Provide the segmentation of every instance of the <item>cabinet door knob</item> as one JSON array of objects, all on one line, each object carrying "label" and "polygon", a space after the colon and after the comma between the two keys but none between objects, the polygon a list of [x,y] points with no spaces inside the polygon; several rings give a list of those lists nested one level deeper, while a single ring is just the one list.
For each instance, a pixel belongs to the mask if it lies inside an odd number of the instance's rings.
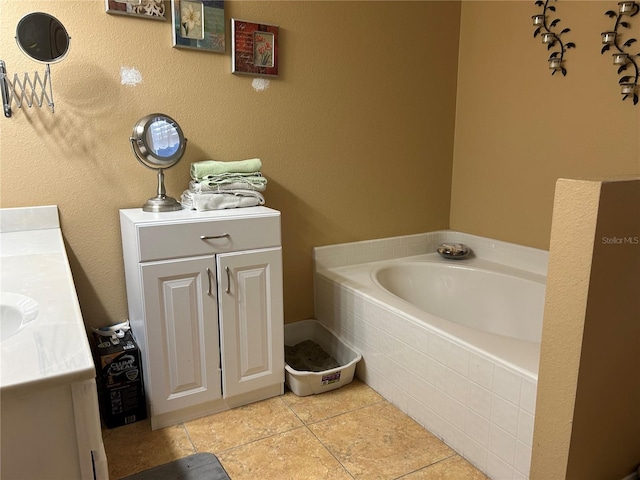
[{"label": "cabinet door knob", "polygon": [[230,284],[231,284],[230,275],[230,270],[228,266],[225,266],[225,270],[227,275],[227,284],[226,293],[229,294],[231,293]]},{"label": "cabinet door knob", "polygon": [[229,238],[231,234],[227,233],[223,233],[225,234],[217,235],[210,235],[212,236],[205,235],[201,235],[200,238],[202,240],[218,239],[225,238]]}]

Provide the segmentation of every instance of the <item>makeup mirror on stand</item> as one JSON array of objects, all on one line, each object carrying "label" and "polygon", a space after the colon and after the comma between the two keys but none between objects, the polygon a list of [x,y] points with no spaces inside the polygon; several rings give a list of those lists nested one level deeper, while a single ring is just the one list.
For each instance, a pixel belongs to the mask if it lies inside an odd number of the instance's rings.
[{"label": "makeup mirror on stand", "polygon": [[164,184],[164,170],[176,165],[185,152],[187,140],[177,122],[170,117],[160,113],[153,113],[142,118],[135,124],[130,140],[133,153],[139,162],[146,167],[157,171],[158,183],[156,196],[149,199],[142,208],[145,212],[163,212],[181,210],[183,206],[173,198],[167,196]]}]

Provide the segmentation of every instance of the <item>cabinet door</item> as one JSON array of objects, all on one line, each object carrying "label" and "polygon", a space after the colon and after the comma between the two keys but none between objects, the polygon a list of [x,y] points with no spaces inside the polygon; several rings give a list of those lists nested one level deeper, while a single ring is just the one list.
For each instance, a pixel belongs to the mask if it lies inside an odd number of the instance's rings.
[{"label": "cabinet door", "polygon": [[212,255],[208,256],[146,263],[141,264],[149,369],[143,373],[148,377],[147,388],[153,416],[221,398],[219,339],[216,296],[215,261]]},{"label": "cabinet door", "polygon": [[281,247],[274,248],[222,254],[218,255],[219,303],[219,313],[220,317],[223,381],[223,391],[225,398],[249,392],[261,388],[284,383],[284,355],[282,281],[282,260]]}]

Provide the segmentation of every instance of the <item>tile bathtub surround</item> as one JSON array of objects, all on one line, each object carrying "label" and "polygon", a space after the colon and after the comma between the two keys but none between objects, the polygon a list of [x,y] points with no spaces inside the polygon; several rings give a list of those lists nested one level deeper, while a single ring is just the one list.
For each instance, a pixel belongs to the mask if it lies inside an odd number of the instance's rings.
[{"label": "tile bathtub surround", "polygon": [[335,283],[321,273],[327,269],[436,252],[438,245],[445,242],[457,242],[467,244],[479,258],[546,276],[549,255],[546,251],[449,230],[326,246],[314,248],[315,280],[315,315],[317,319],[359,350],[365,359],[358,365],[357,375],[396,406],[441,438],[454,449],[493,478],[527,478],[530,463],[537,378],[504,367],[492,359],[466,347],[428,327],[417,326],[397,312],[374,301],[357,291],[357,286]]},{"label": "tile bathtub surround", "polygon": [[306,397],[298,397],[292,393],[163,429],[152,431],[148,422],[141,422],[103,432],[112,480],[206,450],[216,455],[233,480],[287,480],[393,479],[420,480],[454,479],[485,480],[485,476],[430,433],[385,400],[370,387],[356,379],[352,383],[337,390]]},{"label": "tile bathtub surround", "polygon": [[533,432],[533,420],[535,411],[536,379],[514,371],[425,327],[413,324],[399,313],[378,304],[351,288],[337,284],[316,273],[316,318],[360,351],[363,357],[356,371],[357,376],[397,407],[440,438],[458,453],[493,479],[528,479]]}]

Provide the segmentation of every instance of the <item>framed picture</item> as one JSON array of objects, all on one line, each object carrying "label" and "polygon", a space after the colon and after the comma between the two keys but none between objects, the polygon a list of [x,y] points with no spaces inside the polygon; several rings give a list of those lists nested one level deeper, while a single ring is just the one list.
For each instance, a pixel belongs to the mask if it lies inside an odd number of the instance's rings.
[{"label": "framed picture", "polygon": [[106,12],[110,14],[118,14],[158,20],[165,20],[165,4],[164,0],[105,0],[105,4]]},{"label": "framed picture", "polygon": [[236,19],[231,19],[232,50],[232,73],[267,76],[278,76],[278,35],[279,27],[271,25],[254,23]]},{"label": "framed picture", "polygon": [[224,1],[220,0],[172,0],[173,34],[173,47],[187,48],[213,52],[219,52],[224,53],[226,49],[225,36]]}]

